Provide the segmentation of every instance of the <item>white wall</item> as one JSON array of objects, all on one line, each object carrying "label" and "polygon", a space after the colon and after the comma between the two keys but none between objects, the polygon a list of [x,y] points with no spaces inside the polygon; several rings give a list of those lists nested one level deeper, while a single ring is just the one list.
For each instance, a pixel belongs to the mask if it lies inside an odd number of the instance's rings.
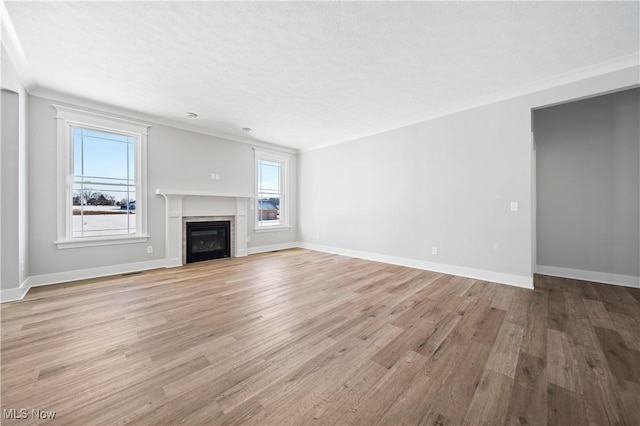
[{"label": "white wall", "polygon": [[[299,159],[299,239],[307,246],[337,252],[353,253],[365,257],[392,261],[519,285],[531,285],[533,246],[531,110],[533,108],[639,84],[637,66],[450,115],[346,143],[303,153]],[[519,212],[510,212],[510,201],[519,202]],[[433,246],[438,247],[438,255],[430,254]]]},{"label": "white wall", "polygon": [[2,225],[0,229],[1,240],[0,257],[0,265],[2,272],[0,286],[1,290],[16,289],[27,279],[29,271],[28,246],[27,201],[26,191],[27,177],[26,148],[27,144],[26,125],[27,95],[10,57],[2,43],[1,54],[1,79],[0,84],[2,88],[16,93],[17,101],[16,105],[7,105],[11,110],[2,112],[2,118],[10,121],[17,122],[17,128],[3,125],[2,140],[2,156],[0,160],[1,184]]},{"label": "white wall", "polygon": [[[97,268],[101,270],[117,270],[117,266],[133,263],[151,264],[164,258],[165,234],[165,201],[163,197],[155,194],[155,188],[200,191],[254,193],[254,151],[250,145],[163,125],[151,123],[148,135],[148,230],[151,238],[145,243],[70,249],[58,249],[54,243],[56,235],[56,115],[53,103],[71,106],[96,106],[71,104],[51,99],[31,96],[29,100],[29,198],[32,208],[28,216],[31,226],[30,239],[31,276],[40,276],[52,274],[65,278],[68,272]],[[297,241],[295,227],[291,231],[255,234],[251,225],[249,248]],[[292,217],[296,218],[296,172],[295,167],[292,171],[293,188]],[[222,180],[212,182],[210,172],[220,173]],[[146,254],[147,244],[154,247],[153,254]],[[109,112],[119,112],[109,106]]]},{"label": "white wall", "polygon": [[[638,281],[640,269],[640,89],[634,89],[541,109],[535,112],[535,132],[537,144],[537,195],[538,209],[537,213],[538,269],[548,267],[568,269],[582,271],[580,278],[593,272],[616,276],[627,276],[629,282]],[[592,279],[601,282],[597,273]]]}]

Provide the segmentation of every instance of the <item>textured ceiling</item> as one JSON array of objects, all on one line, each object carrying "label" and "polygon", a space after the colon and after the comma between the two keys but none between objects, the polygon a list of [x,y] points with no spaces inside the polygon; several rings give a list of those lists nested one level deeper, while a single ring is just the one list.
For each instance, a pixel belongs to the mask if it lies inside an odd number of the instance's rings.
[{"label": "textured ceiling", "polygon": [[421,121],[452,107],[558,75],[639,53],[639,2],[517,2],[495,3],[473,2],[127,2],[4,2],[21,44],[31,76],[39,88],[49,89],[171,120],[187,122],[185,111],[196,111],[201,117],[188,122],[211,130],[240,136],[242,127],[253,127],[251,138],[302,149],[363,136]]}]

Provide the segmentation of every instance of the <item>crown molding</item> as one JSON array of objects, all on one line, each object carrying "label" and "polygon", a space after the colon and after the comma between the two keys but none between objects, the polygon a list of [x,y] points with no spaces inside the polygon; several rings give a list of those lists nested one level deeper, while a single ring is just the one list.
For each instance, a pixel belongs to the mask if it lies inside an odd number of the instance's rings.
[{"label": "crown molding", "polygon": [[104,114],[71,107],[54,104],[51,105],[57,110],[57,119],[68,119],[71,121],[86,119],[86,117],[92,117],[98,119],[105,119],[113,122],[117,122],[132,126],[139,127],[136,131],[147,136],[147,130],[150,126],[149,124],[130,120],[128,118]]},{"label": "crown molding", "polygon": [[5,48],[15,68],[22,85],[29,94],[37,87],[36,82],[30,70],[31,70],[25,55],[23,49],[5,5],[4,1],[0,0],[0,39],[2,44]]},{"label": "crown molding", "polygon": [[72,108],[76,106],[93,110],[96,114],[106,113],[130,119],[140,120],[154,124],[161,125],[210,136],[225,140],[242,143],[255,147],[255,146],[287,153],[292,154],[297,154],[298,150],[294,148],[255,139],[242,137],[223,132],[210,129],[195,125],[188,124],[169,119],[119,107],[60,92],[49,88],[38,86],[29,94],[33,96],[42,98],[56,102],[60,102],[68,104]]},{"label": "crown molding", "polygon": [[409,122],[402,125],[370,133],[354,135],[320,144],[307,148],[297,148],[257,139],[243,137],[191,124],[129,110],[100,103],[38,86],[32,74],[26,57],[3,0],[0,0],[1,41],[13,63],[25,89],[30,95],[75,104],[89,108],[95,108],[115,114],[124,113],[128,116],[158,124],[258,147],[294,154],[313,151],[372,136],[460,112],[575,82],[640,65],[640,55],[637,53],[557,75],[466,102],[446,107],[432,112],[419,121]]},{"label": "crown molding", "polygon": [[[637,53],[557,75],[493,94],[455,105],[449,106],[433,112],[420,121],[412,122],[400,126],[366,134],[359,135],[343,139],[336,140],[304,149],[299,149],[300,153],[309,152],[384,133],[397,129],[414,125],[438,118],[507,100],[568,84],[611,73],[640,66],[640,54]],[[640,83],[640,74],[637,82]]]}]

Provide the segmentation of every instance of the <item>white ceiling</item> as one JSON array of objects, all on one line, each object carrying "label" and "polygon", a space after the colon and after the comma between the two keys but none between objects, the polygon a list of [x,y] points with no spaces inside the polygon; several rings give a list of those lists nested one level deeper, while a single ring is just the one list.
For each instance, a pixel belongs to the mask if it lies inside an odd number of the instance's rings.
[{"label": "white ceiling", "polygon": [[[502,3],[400,2],[5,2],[35,86],[30,88],[31,94],[46,89],[86,98],[169,120],[181,121],[217,132],[243,137],[241,127],[253,127],[251,138],[301,149],[347,140],[425,120],[449,109],[576,70],[639,53],[639,2],[508,2]],[[196,111],[200,117],[195,120],[184,118],[185,111]]]}]

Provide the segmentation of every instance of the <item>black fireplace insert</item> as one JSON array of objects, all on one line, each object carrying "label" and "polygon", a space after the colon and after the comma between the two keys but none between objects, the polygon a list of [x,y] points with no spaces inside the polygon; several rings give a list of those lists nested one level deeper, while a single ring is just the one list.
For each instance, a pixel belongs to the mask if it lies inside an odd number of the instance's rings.
[{"label": "black fireplace insert", "polygon": [[230,221],[209,221],[205,222],[186,222],[186,263],[190,263],[207,260],[230,257]]}]

